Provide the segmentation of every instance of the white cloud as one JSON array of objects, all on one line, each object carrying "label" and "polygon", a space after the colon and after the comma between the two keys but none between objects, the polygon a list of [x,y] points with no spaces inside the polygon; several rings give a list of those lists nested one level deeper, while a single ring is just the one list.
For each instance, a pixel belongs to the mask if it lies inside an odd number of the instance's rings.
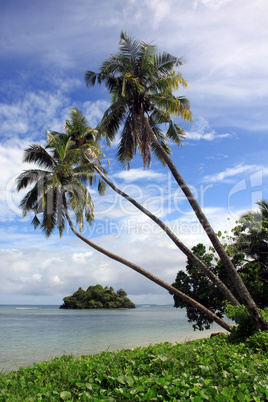
[{"label": "white cloud", "polygon": [[85,264],[88,260],[89,263],[89,259],[88,259],[92,254],[92,252],[88,252],[86,253],[74,253],[72,256],[72,261],[75,263],[81,264]]},{"label": "white cloud", "polygon": [[193,128],[189,131],[186,132],[186,140],[192,140],[197,141],[201,140],[210,141],[218,140],[218,139],[230,137],[230,133],[217,134],[215,130],[211,129],[209,123],[204,118],[200,117],[195,120],[195,122]]},{"label": "white cloud", "polygon": [[[52,75],[58,77],[62,76],[62,71],[79,70],[81,79],[85,68],[97,70],[102,61],[111,53],[117,51],[120,29],[126,29],[132,35],[142,40],[156,43],[160,48],[178,56],[184,56],[187,62],[186,66],[181,70],[190,84],[190,89],[186,93],[191,100],[194,112],[214,120],[220,126],[228,120],[232,124],[250,127],[258,120],[257,129],[268,128],[265,114],[257,119],[255,114],[261,106],[267,110],[266,103],[268,91],[267,77],[268,63],[267,48],[268,29],[266,18],[268,8],[266,0],[257,0],[253,2],[248,0],[184,0],[180,2],[176,0],[148,0],[143,2],[135,1],[124,2],[120,0],[116,2],[104,1],[100,3],[81,0],[75,8],[70,0],[66,1],[61,0],[46,7],[40,7],[33,3],[27,10],[21,6],[19,0],[14,0],[15,9],[7,7],[1,18],[2,36],[1,46],[3,57],[14,62],[14,57],[29,60],[35,72],[39,74],[40,65],[46,68],[50,80]],[[22,118],[18,124],[22,124],[20,131],[26,130],[27,126]],[[94,15],[94,20],[88,25],[88,15]],[[23,71],[19,74],[31,75],[32,71]],[[146,22],[150,14],[150,25]],[[102,98],[104,93],[100,91]]]},{"label": "white cloud", "polygon": [[139,180],[148,180],[153,179],[158,180],[162,180],[165,176],[164,174],[150,170],[144,170],[140,168],[133,168],[133,169],[121,171],[120,172],[113,175],[114,177],[122,179],[126,181],[131,182]]},{"label": "white cloud", "polygon": [[105,111],[109,106],[109,102],[102,100],[98,100],[95,102],[87,101],[83,103],[83,106],[82,110],[90,126],[94,128],[100,123],[101,118],[102,118]]},{"label": "white cloud", "polygon": [[26,92],[20,97],[12,102],[4,103],[3,101],[0,105],[0,127],[2,140],[9,141],[13,144],[14,138],[23,137],[25,142],[26,137],[29,141],[45,139],[45,130],[47,129],[57,131],[62,131],[64,123],[70,107],[70,100],[65,91],[72,85],[73,87],[77,86],[77,82],[72,80],[69,84],[62,82],[60,86],[52,91],[39,90]]},{"label": "white cloud", "polygon": [[207,6],[207,7],[212,9],[216,9],[216,10],[222,6],[232,1],[233,0],[195,0],[194,3],[193,7],[195,8],[202,4],[203,5]]},{"label": "white cloud", "polygon": [[[154,289],[148,293],[159,294],[159,288],[149,283],[147,279],[139,275],[123,265],[116,262],[97,252],[83,251],[89,249],[84,247],[81,241],[76,254],[60,250],[47,251],[44,263],[40,264],[44,259],[44,250],[40,249],[0,250],[1,264],[0,271],[1,279],[0,290],[2,295],[14,294],[18,295],[49,295],[53,297],[59,295],[63,297],[74,292],[79,286],[86,288],[90,285],[98,283],[105,285],[112,286],[116,289],[123,288],[129,293],[142,295],[146,294],[148,289]],[[165,279],[170,281],[174,280],[180,257],[177,257],[177,253],[171,250],[167,259],[165,248],[158,241],[146,244],[141,240],[131,246],[128,239],[119,242],[111,236],[103,237],[101,241],[97,240],[103,246],[139,264]],[[163,271],[163,256],[169,268],[168,275]],[[83,258],[87,261],[85,266]]]},{"label": "white cloud", "polygon": [[239,175],[243,174],[247,172],[248,173],[260,172],[263,176],[268,174],[268,168],[264,166],[256,165],[239,164],[231,168],[227,168],[227,169],[221,172],[212,175],[208,175],[203,178],[205,182],[220,182],[225,181]]}]

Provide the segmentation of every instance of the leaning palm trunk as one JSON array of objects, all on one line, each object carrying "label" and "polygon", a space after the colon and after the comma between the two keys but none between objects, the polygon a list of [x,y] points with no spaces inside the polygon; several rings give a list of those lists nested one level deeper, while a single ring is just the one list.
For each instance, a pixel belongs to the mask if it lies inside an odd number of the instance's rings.
[{"label": "leaning palm trunk", "polygon": [[172,294],[180,298],[184,301],[200,311],[223,328],[229,332],[233,329],[233,326],[227,323],[211,311],[204,306],[169,284],[155,276],[146,270],[131,262],[117,255],[112,253],[89,240],[76,230],[69,215],[65,194],[63,196],[63,201],[64,211],[70,227],[74,234],[80,239],[88,245],[101,253],[118,262],[129,267],[147,278],[167,290]]},{"label": "leaning palm trunk", "polygon": [[207,219],[191,191],[179,173],[171,159],[162,147],[157,138],[153,130],[151,129],[148,115],[145,121],[146,127],[150,135],[152,142],[163,158],[169,169],[188,200],[193,210],[215,249],[227,271],[240,297],[242,302],[246,307],[257,329],[268,331],[268,324],[262,316],[256,304],[252,298],[245,285],[225,251],[216,234]]},{"label": "leaning palm trunk", "polygon": [[240,304],[229,289],[195,254],[185,246],[169,228],[158,218],[148,210],[138,203],[138,202],[118,188],[107,178],[97,166],[94,166],[95,171],[101,176],[102,180],[106,182],[115,192],[127,200],[131,203],[138,209],[156,223],[169,237],[180,250],[191,260],[198,266],[203,273],[204,273],[226,298],[232,305],[237,306]]}]

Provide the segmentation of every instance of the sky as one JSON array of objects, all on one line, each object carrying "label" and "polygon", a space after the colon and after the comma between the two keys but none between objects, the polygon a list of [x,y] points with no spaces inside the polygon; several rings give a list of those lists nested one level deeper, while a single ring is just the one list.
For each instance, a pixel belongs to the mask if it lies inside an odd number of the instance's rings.
[{"label": "sky", "polygon": [[[255,210],[257,200],[268,200],[268,137],[268,47],[267,0],[75,0],[24,0],[0,1],[0,211],[0,304],[61,304],[62,298],[81,288],[99,283],[117,289],[123,288],[134,303],[173,304],[172,296],[165,290],[128,268],[91,249],[72,234],[68,227],[61,239],[55,231],[48,240],[42,233],[31,226],[31,216],[23,217],[18,206],[23,195],[16,192],[16,177],[30,166],[22,163],[23,150],[32,143],[45,144],[47,130],[62,131],[71,107],[77,107],[84,113],[92,127],[96,127],[109,104],[110,98],[104,87],[86,88],[83,75],[87,69],[97,71],[102,61],[117,51],[121,30],[140,40],[157,45],[159,53],[165,51],[183,59],[184,63],[180,70],[189,85],[188,89],[179,88],[177,95],[187,97],[191,103],[194,123],[177,122],[187,132],[182,148],[170,143],[173,160],[215,229],[229,231],[244,211]],[[95,206],[95,220],[91,226],[84,226],[82,233],[103,247],[139,265],[169,283],[173,283],[178,271],[185,269],[186,258],[157,226],[110,190],[100,198],[93,187],[92,194]],[[116,160],[116,141],[109,150],[102,142],[103,151],[110,160],[109,177],[115,184],[135,198],[164,221],[190,249],[199,242],[208,243],[187,202],[166,168],[153,159],[150,169],[143,170],[140,157],[136,157],[128,171],[124,170]]]}]

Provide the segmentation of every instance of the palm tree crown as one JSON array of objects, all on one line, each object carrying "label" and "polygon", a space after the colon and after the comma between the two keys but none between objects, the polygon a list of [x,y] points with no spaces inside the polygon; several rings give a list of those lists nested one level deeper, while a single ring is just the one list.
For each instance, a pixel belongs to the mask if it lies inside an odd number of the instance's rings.
[{"label": "palm tree crown", "polygon": [[[36,229],[40,225],[43,232],[48,236],[51,234],[55,227],[57,227],[61,236],[65,227],[66,214],[65,211],[65,205],[71,207],[81,230],[84,223],[84,218],[90,224],[94,217],[94,206],[88,189],[85,184],[92,184],[94,180],[94,171],[93,166],[94,162],[89,163],[83,162],[83,156],[80,150],[74,147],[74,142],[71,136],[67,134],[63,134],[47,132],[48,136],[47,141],[47,145],[45,148],[37,144],[32,144],[24,151],[23,162],[36,163],[41,169],[30,169],[23,172],[17,179],[17,187],[18,191],[29,186],[29,185],[34,184],[32,188],[23,198],[20,205],[23,211],[24,216],[30,211],[34,212],[34,217],[32,223]],[[103,183],[99,187],[99,192],[103,194],[104,188]],[[38,216],[42,215],[41,222]]]},{"label": "palm tree crown", "polygon": [[[191,115],[189,102],[186,98],[173,96],[172,91],[178,89],[179,85],[186,87],[187,83],[175,69],[182,65],[182,60],[167,53],[157,54],[155,46],[132,39],[122,32],[119,44],[119,51],[116,55],[112,55],[102,63],[99,74],[88,70],[85,74],[85,78],[87,86],[104,83],[112,96],[112,103],[105,113],[99,128],[105,133],[108,145],[113,141],[118,130],[122,126],[121,138],[117,155],[120,162],[128,166],[138,148],[142,156],[144,167],[151,164],[151,150],[165,164],[161,156],[150,137],[150,129],[154,131],[160,143],[167,153],[171,153],[167,143],[167,137],[180,144],[184,134],[183,130],[171,120],[170,115],[179,116],[187,120],[191,120]],[[159,125],[164,123],[169,125],[165,136],[162,132]]]}]

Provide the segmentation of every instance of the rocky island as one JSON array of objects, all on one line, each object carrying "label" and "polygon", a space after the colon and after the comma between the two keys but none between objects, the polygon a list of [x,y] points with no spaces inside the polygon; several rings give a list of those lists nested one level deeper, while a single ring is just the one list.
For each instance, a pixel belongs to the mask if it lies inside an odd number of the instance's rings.
[{"label": "rocky island", "polygon": [[100,284],[93,286],[89,286],[86,291],[80,287],[73,295],[62,298],[64,303],[59,308],[66,309],[110,309],[135,308],[135,304],[131,302],[129,298],[125,297],[128,295],[122,288],[115,292],[112,287],[107,287],[103,288]]}]

